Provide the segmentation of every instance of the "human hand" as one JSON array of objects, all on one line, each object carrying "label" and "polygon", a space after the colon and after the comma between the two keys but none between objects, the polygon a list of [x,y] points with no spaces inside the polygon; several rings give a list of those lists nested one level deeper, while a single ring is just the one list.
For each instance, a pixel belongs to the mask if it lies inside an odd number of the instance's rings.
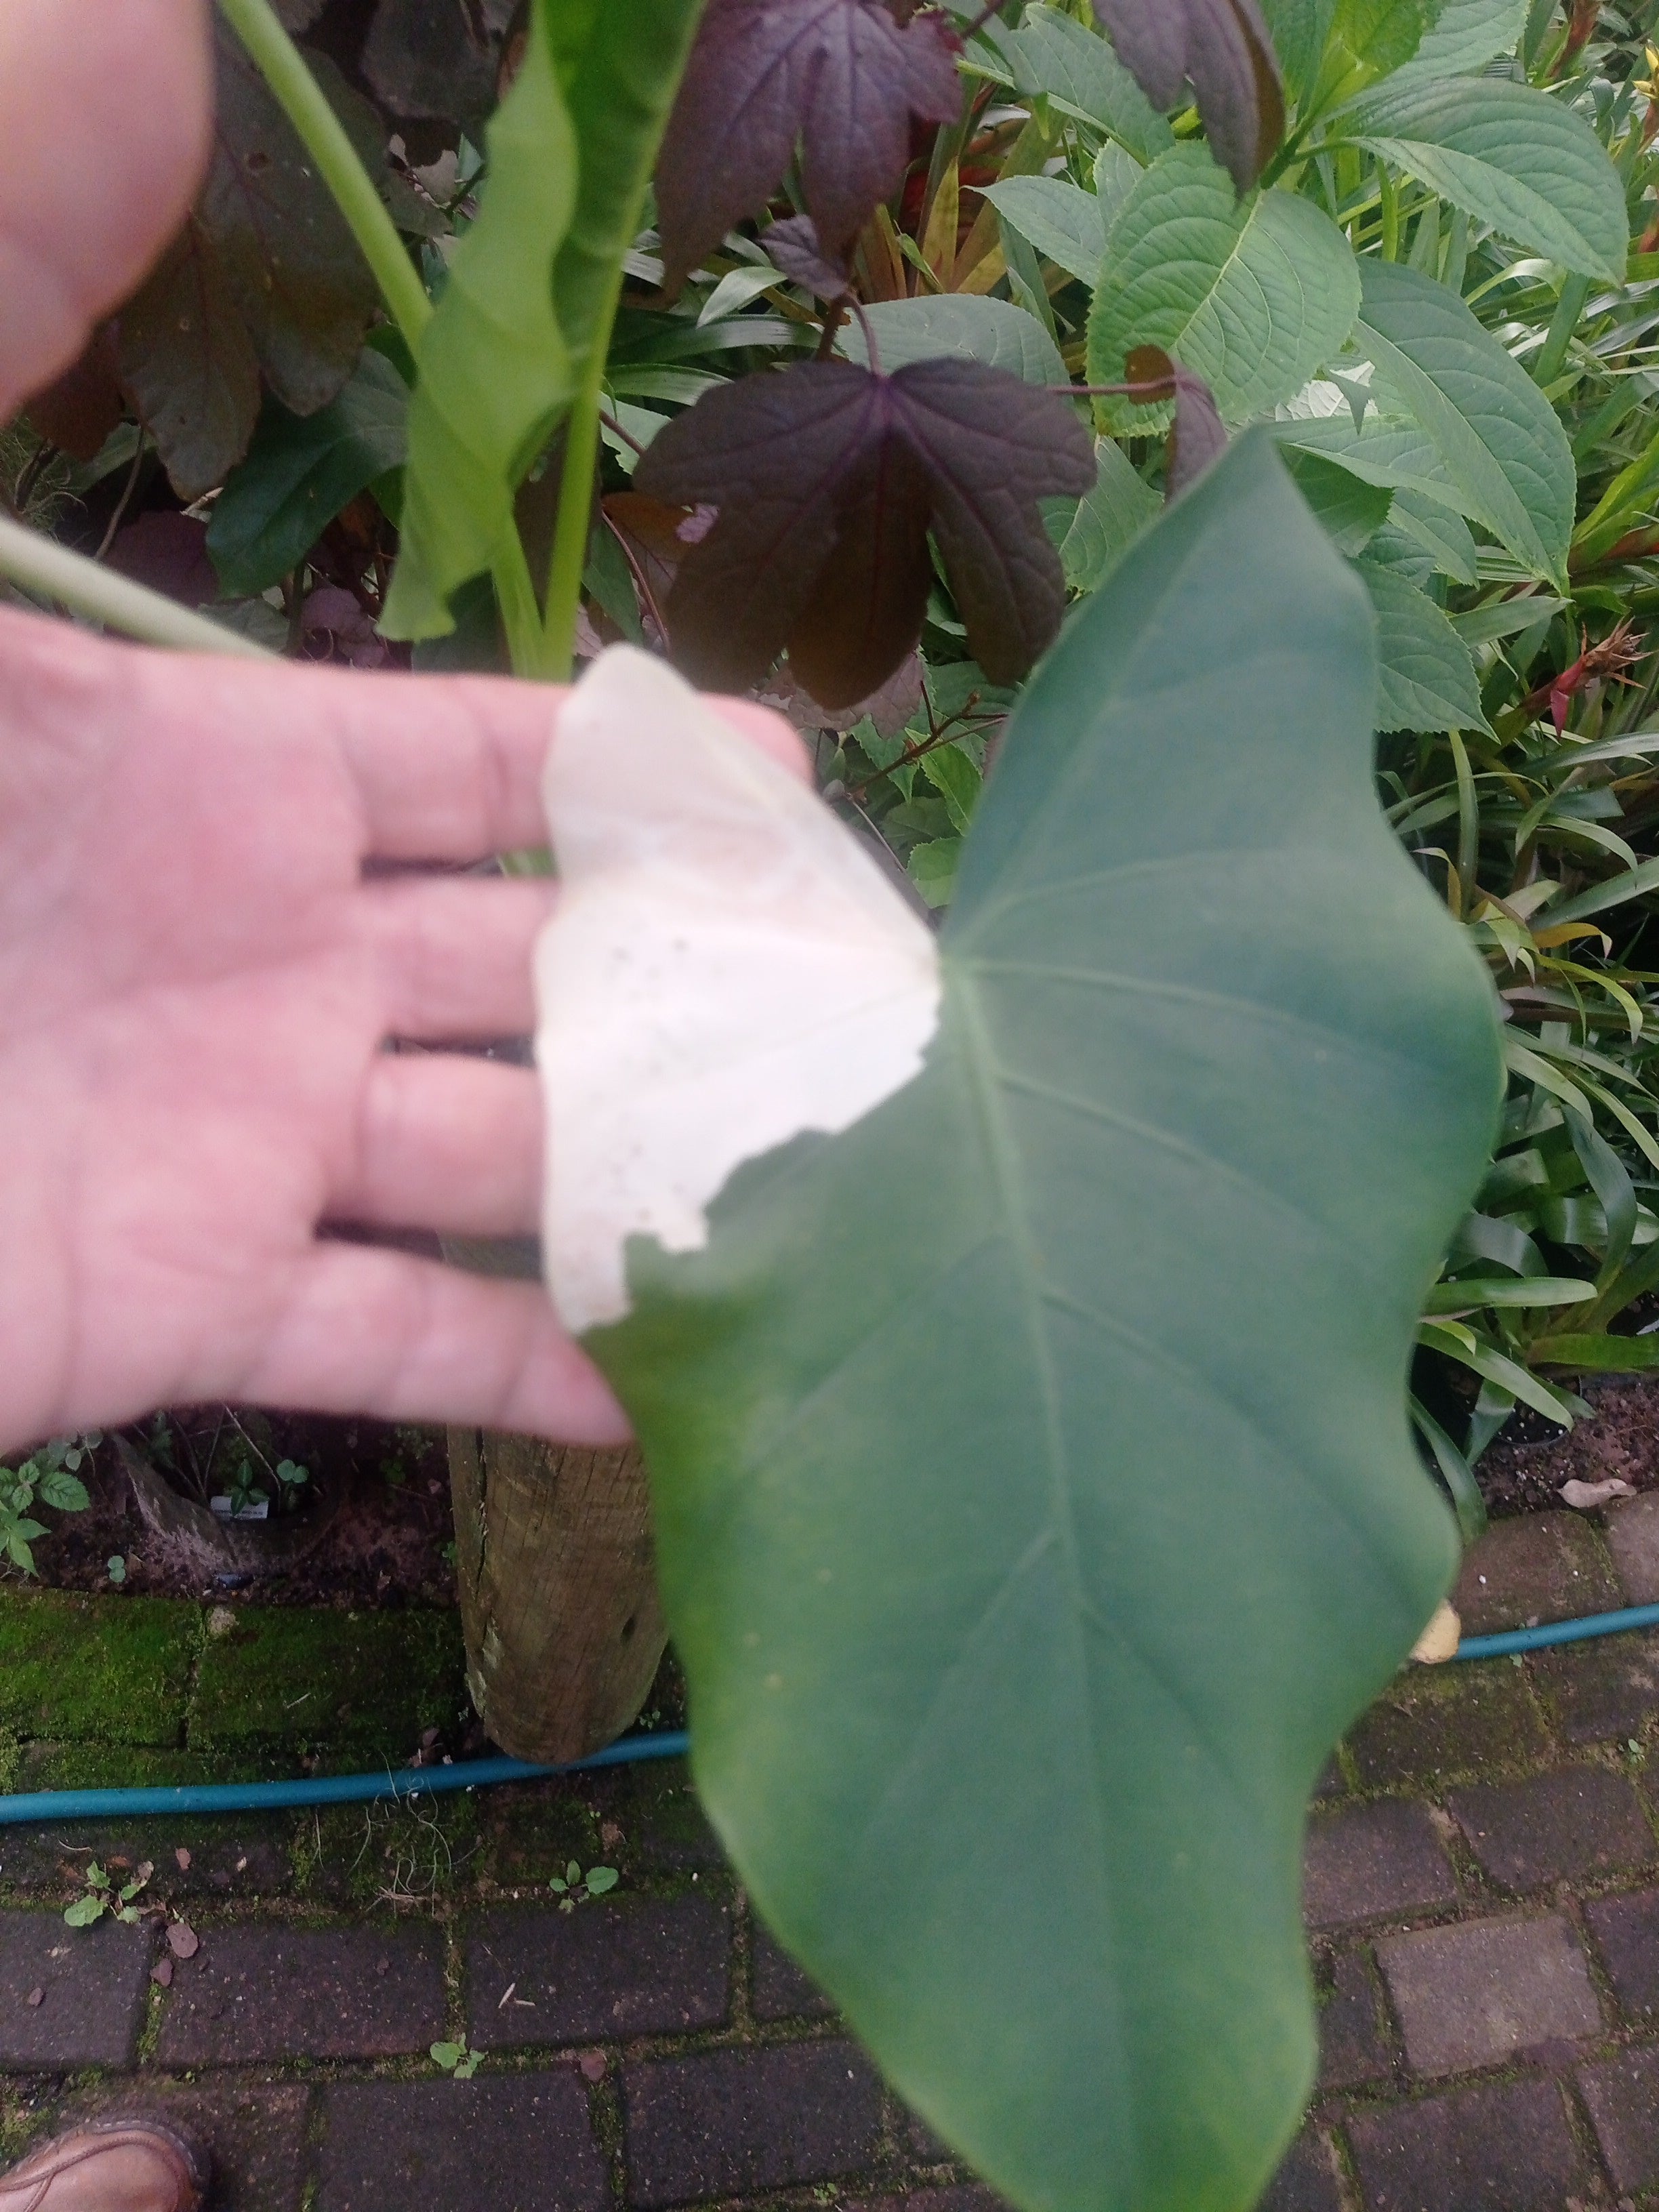
[{"label": "human hand", "polygon": [[134,290],[184,217],[209,151],[211,84],[205,0],[4,0],[0,13],[0,419],[75,362],[96,321]]},{"label": "human hand", "polygon": [[[409,678],[161,655],[0,610],[0,1450],[52,1434],[128,1421],[161,1404],[227,1401],[498,1427],[597,1445],[623,1440],[628,1426],[599,1375],[560,1328],[540,1285],[479,1279],[401,1253],[316,1236],[324,1220],[485,1237],[528,1233],[539,1216],[543,1113],[532,1073],[453,1052],[386,1053],[387,1037],[450,1043],[526,1033],[532,1026],[531,946],[557,891],[550,883],[428,872],[363,879],[363,861],[464,863],[545,840],[537,787],[562,693],[494,679]],[[778,717],[733,703],[726,710],[765,748],[805,772],[799,742]]]}]

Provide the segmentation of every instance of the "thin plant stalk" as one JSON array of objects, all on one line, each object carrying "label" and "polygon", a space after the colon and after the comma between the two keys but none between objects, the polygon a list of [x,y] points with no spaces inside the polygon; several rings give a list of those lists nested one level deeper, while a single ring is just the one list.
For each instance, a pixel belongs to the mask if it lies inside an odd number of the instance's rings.
[{"label": "thin plant stalk", "polygon": [[258,644],[4,516],[0,516],[0,574],[27,592],[51,600],[73,612],[139,641],[185,652],[205,652],[261,659],[274,658]]},{"label": "thin plant stalk", "polygon": [[550,565],[543,632],[547,676],[553,681],[568,682],[573,673],[576,623],[591,526],[593,482],[599,449],[605,365],[624,272],[619,264],[614,271],[593,329],[568,421],[554,539]]}]

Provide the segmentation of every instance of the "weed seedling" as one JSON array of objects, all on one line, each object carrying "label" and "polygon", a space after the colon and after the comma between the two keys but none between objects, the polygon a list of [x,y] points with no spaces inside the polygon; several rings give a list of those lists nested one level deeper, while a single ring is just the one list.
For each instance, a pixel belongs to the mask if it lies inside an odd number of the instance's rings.
[{"label": "weed seedling", "polygon": [[477,2072],[481,2054],[471,2049],[464,2036],[459,2042],[436,2042],[430,2046],[430,2056],[434,2063],[457,2081],[470,2081]]},{"label": "weed seedling", "polygon": [[604,1894],[616,1887],[620,1878],[617,1870],[604,1865],[589,1869],[584,1880],[579,1861],[568,1862],[562,1875],[556,1875],[550,1881],[550,1887],[560,1899],[560,1911],[566,1912],[573,1911],[579,1902]]},{"label": "weed seedling", "polygon": [[107,1914],[125,1923],[137,1924],[142,1915],[135,1901],[148,1884],[154,1872],[153,1863],[141,1862],[133,1879],[117,1888],[110,1875],[95,1861],[89,1863],[83,1875],[84,1892],[68,1906],[63,1917],[70,1927],[82,1928],[92,1926]]}]

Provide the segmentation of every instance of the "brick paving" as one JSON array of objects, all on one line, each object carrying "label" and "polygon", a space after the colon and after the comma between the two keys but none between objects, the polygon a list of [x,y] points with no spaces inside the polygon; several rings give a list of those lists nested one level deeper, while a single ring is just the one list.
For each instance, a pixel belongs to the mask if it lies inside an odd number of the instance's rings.
[{"label": "brick paving", "polygon": [[[161,2105],[212,2137],[222,2212],[745,2212],[836,2205],[849,2212],[997,2212],[997,2201],[886,2089],[816,1989],[758,1924],[703,1820],[684,1769],[674,1763],[404,1808],[347,1808],[273,1819],[0,1832],[0,2158],[74,2115]],[[1499,1662],[1407,1671],[1356,1727],[1318,1789],[1308,1846],[1306,1905],[1322,2043],[1319,2084],[1303,2131],[1264,2201],[1265,2212],[1659,2212],[1659,1638],[1636,1637]],[[245,1616],[232,1634],[191,1607],[103,1623],[110,1672],[0,1668],[0,1780],[11,1788],[282,1770],[297,1762],[281,1717],[313,1678],[299,1628]],[[1592,1518],[1551,1513],[1501,1525],[1470,1559],[1459,1605],[1473,1630],[1659,1598],[1659,1492]],[[440,1622],[337,1626],[338,1666],[301,1750],[313,1768],[362,1765],[459,1697]],[[92,1855],[119,1869],[155,1859],[153,1887],[201,1938],[193,1957],[173,1958],[153,1924],[68,1930],[60,1915]],[[547,1884],[574,1859],[619,1870],[617,1889],[563,1912]],[[131,1744],[114,1686],[129,1657],[155,1695]],[[447,2079],[428,2050],[464,2038],[482,2059],[475,2080]],[[384,1711],[361,1688],[371,1660],[388,1685]]]}]

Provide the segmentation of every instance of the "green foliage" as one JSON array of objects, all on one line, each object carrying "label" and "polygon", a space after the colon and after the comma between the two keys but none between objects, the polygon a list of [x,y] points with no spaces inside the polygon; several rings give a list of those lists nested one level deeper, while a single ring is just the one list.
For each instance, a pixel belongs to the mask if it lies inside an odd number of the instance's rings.
[{"label": "green foliage", "polygon": [[1426,81],[1402,87],[1386,85],[1341,112],[1336,128],[1370,152],[1418,179],[1477,221],[1568,269],[1618,283],[1623,276],[1629,240],[1623,185],[1589,125],[1558,100],[1528,88],[1491,79]]},{"label": "green foliage", "polygon": [[102,1442],[101,1434],[94,1433],[52,1440],[15,1468],[0,1465],[0,1557],[29,1577],[35,1573],[33,1543],[48,1533],[46,1526],[31,1516],[36,1504],[64,1514],[88,1510],[91,1499],[78,1471]]},{"label": "green foliage", "polygon": [[83,1875],[84,1891],[64,1910],[64,1919],[73,1929],[90,1927],[106,1916],[124,1923],[136,1926],[143,1916],[136,1902],[154,1874],[154,1865],[147,1860],[139,1865],[131,1881],[119,1885],[94,1860],[88,1864]]},{"label": "green foliage", "polygon": [[[664,1589],[690,1684],[699,1790],[762,1910],[927,2118],[1017,2203],[1100,2208],[1253,2203],[1300,2115],[1315,2048],[1298,1907],[1302,1809],[1330,1744],[1398,1664],[1454,1571],[1452,1526],[1413,1461],[1401,1390],[1419,1295],[1488,1146],[1499,1079],[1490,996],[1476,962],[1378,821],[1371,787],[1369,611],[1260,437],[1249,439],[1150,532],[1075,622],[1027,692],[974,821],[943,943],[946,1006],[924,1073],[851,1130],[749,1164],[715,1204],[707,1250],[672,1258],[642,1240],[630,1249],[631,1315],[586,1340],[630,1407],[653,1472]],[[1390,1162],[1386,1183],[1356,1183],[1355,1151]]]},{"label": "green foliage", "polygon": [[[1308,200],[1272,190],[1237,201],[1231,181],[1202,147],[1187,145],[1164,153],[1144,173],[1115,216],[1089,325],[1087,375],[1095,385],[1122,381],[1127,355],[1138,344],[1157,344],[1209,383],[1224,421],[1241,423],[1291,398],[1320,367],[1340,353],[1360,307],[1360,285],[1352,255],[1337,227]],[[1101,404],[1109,428],[1130,432],[1163,427],[1168,411],[1115,400]]]},{"label": "green foliage", "polygon": [[458,2081],[470,2081],[477,2075],[482,2054],[470,2048],[464,2035],[458,2042],[440,2041],[430,2045],[429,2055],[434,2064]]},{"label": "green foliage", "polygon": [[367,348],[344,388],[331,404],[309,416],[299,416],[269,398],[246,459],[230,473],[210,520],[206,545],[227,597],[252,597],[278,583],[301,563],[328,525],[352,499],[403,465],[407,445],[408,387],[396,367],[382,353]]},{"label": "green foliage", "polygon": [[1484,523],[1533,574],[1564,584],[1576,483],[1571,453],[1559,420],[1535,385],[1449,289],[1420,272],[1370,258],[1362,264],[1364,295],[1358,341],[1370,355],[1379,393],[1422,428],[1468,513]]},{"label": "green foliage", "polygon": [[487,136],[490,170],[479,218],[453,253],[443,296],[416,349],[417,382],[410,411],[401,557],[384,617],[388,635],[416,639],[444,635],[454,626],[448,600],[471,576],[514,559],[518,543],[513,501],[518,489],[580,387],[592,350],[607,343],[622,267],[697,12],[696,0],[642,0],[629,9],[536,0],[523,64]]},{"label": "green foliage", "polygon": [[566,1914],[574,1911],[578,1904],[607,1893],[617,1887],[621,1878],[617,1869],[601,1864],[590,1868],[584,1877],[580,1861],[572,1859],[566,1863],[562,1874],[550,1878],[549,1889],[560,1899],[559,1910]]}]

